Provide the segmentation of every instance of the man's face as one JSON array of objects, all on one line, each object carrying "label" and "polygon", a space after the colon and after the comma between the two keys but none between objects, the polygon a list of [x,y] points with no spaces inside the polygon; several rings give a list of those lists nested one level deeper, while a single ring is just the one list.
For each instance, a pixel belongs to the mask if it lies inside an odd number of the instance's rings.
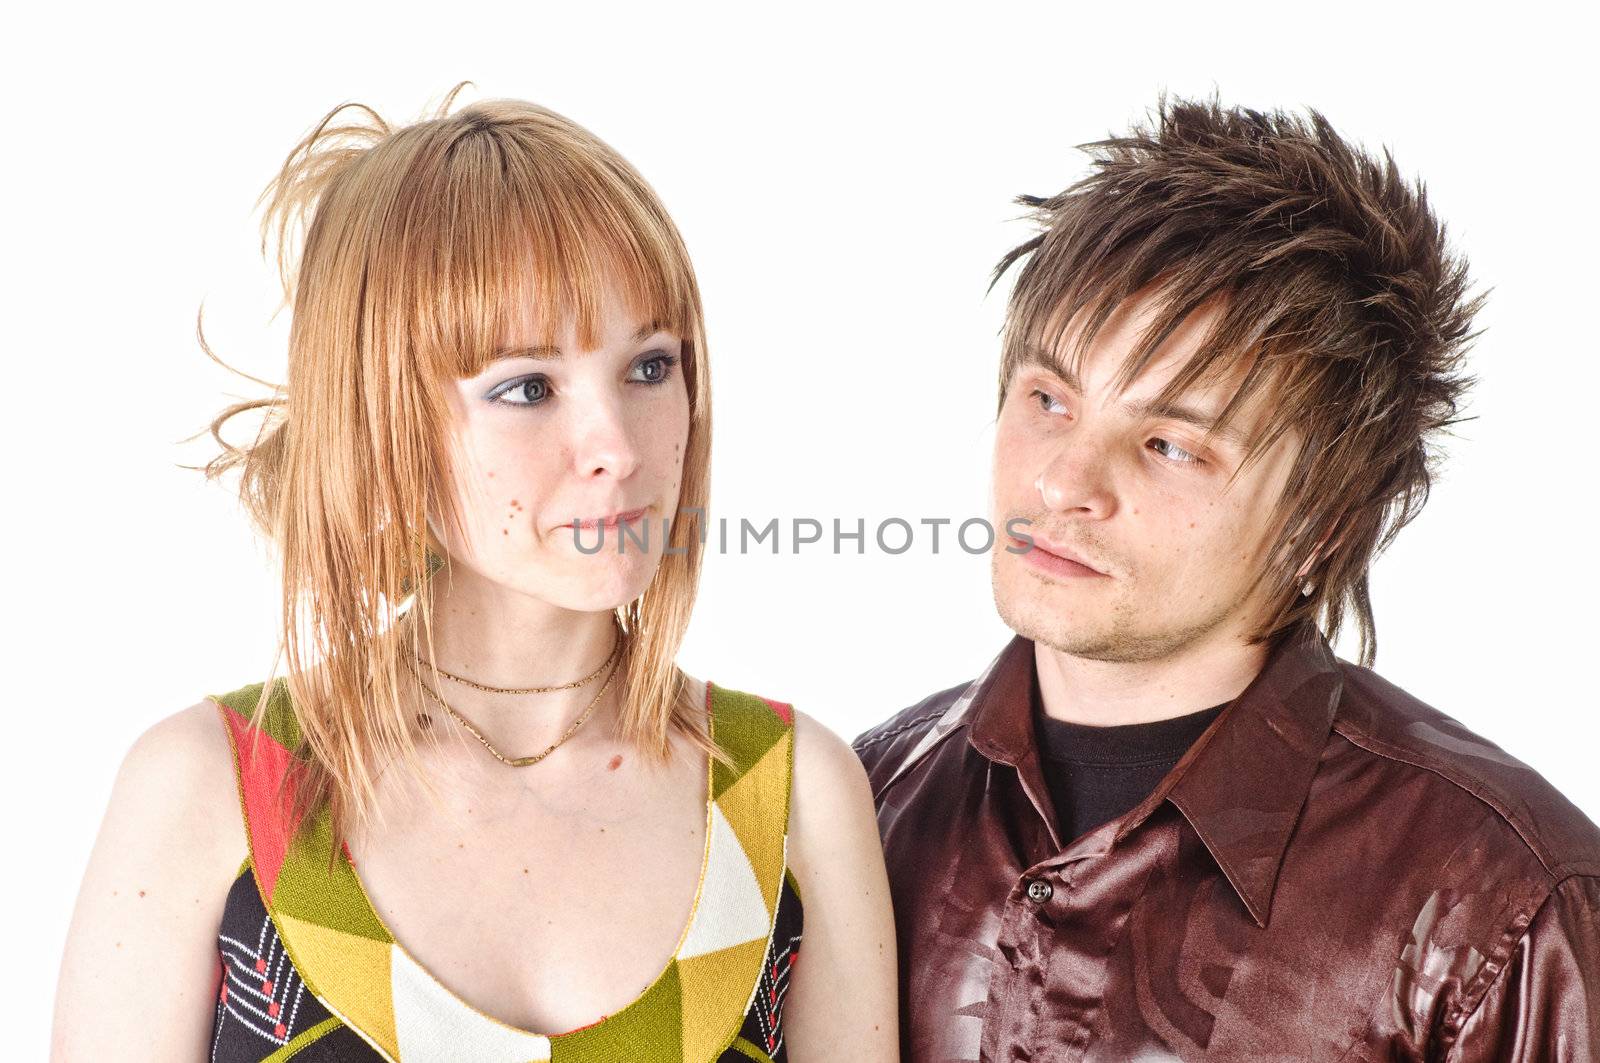
[{"label": "man's face", "polygon": [[[1216,434],[1203,446],[1204,423],[1213,420],[1237,388],[1237,378],[1180,395],[1176,409],[1153,409],[1148,405],[1199,345],[1216,314],[1215,306],[1197,312],[1157,350],[1155,359],[1121,396],[1110,392],[1109,382],[1157,305],[1137,298],[1123,304],[1102,329],[1080,363],[1081,379],[1064,378],[1065,354],[1076,334],[1069,329],[1057,353],[1041,352],[1018,367],[1007,386],[996,430],[991,511],[998,536],[992,558],[992,583],[998,612],[1012,630],[1067,654],[1110,662],[1162,659],[1197,643],[1241,638],[1260,612],[1259,594],[1247,600],[1247,589],[1264,563],[1271,511],[1280,497],[1300,445],[1299,433],[1289,430],[1229,485],[1247,450],[1246,440]],[[1230,428],[1251,432],[1264,413],[1265,395],[1259,391],[1230,422]],[[1008,552],[1026,545],[1007,530],[1033,537],[1036,547],[1024,553]],[[1075,554],[1089,569],[1057,556]]]}]

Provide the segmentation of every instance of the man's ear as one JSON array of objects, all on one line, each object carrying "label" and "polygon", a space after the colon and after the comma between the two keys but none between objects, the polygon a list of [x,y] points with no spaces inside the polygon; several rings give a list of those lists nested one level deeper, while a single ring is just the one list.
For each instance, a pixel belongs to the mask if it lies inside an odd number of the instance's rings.
[{"label": "man's ear", "polygon": [[1306,580],[1313,569],[1334,549],[1343,542],[1344,537],[1341,533],[1330,548],[1328,544],[1329,540],[1338,529],[1335,527],[1324,533],[1311,555],[1296,574],[1296,582],[1302,582]]}]

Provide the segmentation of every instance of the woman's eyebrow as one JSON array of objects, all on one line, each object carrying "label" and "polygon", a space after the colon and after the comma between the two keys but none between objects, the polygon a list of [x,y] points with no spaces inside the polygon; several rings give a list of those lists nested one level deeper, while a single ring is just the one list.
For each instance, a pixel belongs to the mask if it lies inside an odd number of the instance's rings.
[{"label": "woman's eyebrow", "polygon": [[496,361],[513,358],[529,358],[543,360],[556,359],[562,357],[563,353],[559,347],[551,346],[515,346],[496,349],[491,359]]},{"label": "woman's eyebrow", "polygon": [[[564,353],[559,347],[544,345],[528,345],[497,348],[493,355],[493,360],[523,357],[539,360],[551,360],[563,357]],[[662,329],[660,320],[652,320],[640,326],[630,338],[629,342],[637,342]]]}]

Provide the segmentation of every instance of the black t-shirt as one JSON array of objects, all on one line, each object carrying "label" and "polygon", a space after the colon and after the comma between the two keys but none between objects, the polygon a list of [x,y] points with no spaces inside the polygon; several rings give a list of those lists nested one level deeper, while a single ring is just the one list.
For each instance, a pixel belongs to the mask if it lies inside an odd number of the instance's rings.
[{"label": "black t-shirt", "polygon": [[1146,723],[1105,726],[1088,725],[1057,720],[1044,714],[1035,674],[1033,685],[1033,714],[1042,771],[1053,800],[1062,841],[1066,844],[1130,810],[1148,795],[1228,703],[1175,717]]}]

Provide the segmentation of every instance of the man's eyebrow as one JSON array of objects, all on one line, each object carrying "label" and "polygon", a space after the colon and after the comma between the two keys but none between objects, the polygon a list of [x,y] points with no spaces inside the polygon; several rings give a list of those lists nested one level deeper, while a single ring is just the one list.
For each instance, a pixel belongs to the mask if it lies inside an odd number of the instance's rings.
[{"label": "man's eyebrow", "polygon": [[1216,418],[1180,403],[1162,404],[1151,402],[1125,401],[1122,405],[1130,414],[1149,418],[1179,421],[1223,439],[1240,448],[1248,448],[1248,441],[1243,432],[1233,425],[1218,426]]},{"label": "man's eyebrow", "polygon": [[[492,356],[492,360],[497,360],[522,357],[540,360],[551,360],[563,357],[563,352],[559,347],[542,345],[497,348]],[[663,329],[660,319],[653,319],[640,326],[630,338],[628,342],[638,342]]]},{"label": "man's eyebrow", "polygon": [[[1244,433],[1232,424],[1218,427],[1216,418],[1181,402],[1158,403],[1154,401],[1124,400],[1119,404],[1125,412],[1136,418],[1173,420],[1188,424],[1204,432],[1210,432],[1240,448],[1248,448],[1248,441]],[[1081,380],[1055,353],[1031,346],[1027,350],[1028,359],[1046,369],[1059,378],[1067,388],[1080,397],[1083,392]]]}]

